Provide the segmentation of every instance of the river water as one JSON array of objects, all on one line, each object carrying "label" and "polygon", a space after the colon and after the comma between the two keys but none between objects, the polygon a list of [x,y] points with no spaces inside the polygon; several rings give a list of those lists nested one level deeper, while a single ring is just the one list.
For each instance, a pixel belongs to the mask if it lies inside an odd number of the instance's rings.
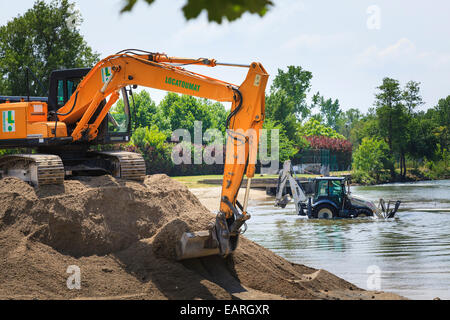
[{"label": "river water", "polygon": [[370,218],[331,220],[310,220],[297,216],[292,202],[284,209],[274,208],[274,199],[263,201],[251,201],[249,211],[252,215],[246,237],[258,243],[290,261],[319,269],[324,269],[335,274],[364,289],[374,289],[396,293],[411,299],[432,299],[436,297],[443,299],[450,299],[450,180],[353,187],[351,193],[377,202],[381,198],[395,200],[402,200],[402,204],[395,220],[385,221]]}]

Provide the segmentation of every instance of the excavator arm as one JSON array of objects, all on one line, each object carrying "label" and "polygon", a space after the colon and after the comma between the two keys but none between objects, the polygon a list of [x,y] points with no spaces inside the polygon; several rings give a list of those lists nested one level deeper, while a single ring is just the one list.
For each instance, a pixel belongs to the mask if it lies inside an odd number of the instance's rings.
[{"label": "excavator arm", "polygon": [[[251,180],[254,176],[260,132],[265,118],[265,91],[268,79],[268,74],[260,63],[253,63],[249,65],[223,64],[211,59],[198,59],[172,58],[165,55],[145,52],[136,54],[136,52],[124,51],[100,61],[86,76],[80,83],[71,97],[63,107],[57,111],[58,121],[76,126],[71,134],[73,141],[91,141],[97,137],[99,126],[119,97],[119,90],[127,86],[141,86],[219,101],[232,103],[231,112],[227,120],[227,137],[226,158],[220,209],[214,228],[206,232],[185,235],[179,254],[180,259],[199,257],[216,252],[226,256],[236,249],[241,228],[250,217],[247,213],[247,209]],[[212,68],[219,65],[249,68],[247,76],[243,83],[239,86],[189,71],[181,67],[188,65],[200,65]],[[245,173],[248,180],[244,203],[240,204],[237,199]],[[101,104],[103,100],[107,100],[106,104]],[[96,118],[92,121],[94,114]]]}]

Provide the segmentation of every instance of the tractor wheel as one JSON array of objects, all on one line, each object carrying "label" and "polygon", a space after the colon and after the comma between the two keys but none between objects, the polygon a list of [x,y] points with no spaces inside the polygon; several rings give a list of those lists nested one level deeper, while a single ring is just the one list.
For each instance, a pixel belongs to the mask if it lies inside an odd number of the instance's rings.
[{"label": "tractor wheel", "polygon": [[337,216],[336,210],[332,205],[326,204],[321,204],[314,208],[314,217],[320,219],[331,219]]},{"label": "tractor wheel", "polygon": [[356,216],[358,218],[371,217],[373,216],[373,212],[371,210],[367,209],[361,209]]}]

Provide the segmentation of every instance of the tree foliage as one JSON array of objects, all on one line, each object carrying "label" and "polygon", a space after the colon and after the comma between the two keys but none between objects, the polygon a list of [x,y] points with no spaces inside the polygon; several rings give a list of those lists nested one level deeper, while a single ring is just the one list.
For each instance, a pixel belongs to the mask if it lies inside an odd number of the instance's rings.
[{"label": "tree foliage", "polygon": [[214,128],[220,130],[224,135],[226,128],[226,121],[228,114],[223,105],[219,103],[213,103],[206,100],[184,95],[182,96],[174,93],[170,93],[160,102],[158,113],[159,111],[158,117],[159,125],[168,130],[185,129],[189,131],[192,137],[194,137],[194,125],[196,121],[202,122],[202,132],[204,133],[208,129]]},{"label": "tree foliage", "polygon": [[[130,109],[132,120],[132,130],[136,130],[137,128],[141,128],[150,127],[157,122],[157,112],[158,108],[155,102],[151,98],[147,91],[144,90],[139,93],[133,93],[133,95],[129,97],[130,103]],[[122,99],[120,99],[117,104],[115,108],[111,110],[111,114],[124,114],[124,103]]]},{"label": "tree foliage", "polygon": [[42,0],[37,0],[32,8],[0,27],[0,92],[5,95],[27,95],[27,88],[25,78],[25,68],[29,67],[39,80],[43,87],[30,76],[30,95],[47,96],[49,78],[51,71],[59,69],[83,67],[90,67],[100,58],[88,45],[78,30],[78,26],[82,21],[79,12],[74,11],[74,6],[67,0],[54,0],[49,3]]},{"label": "tree foliage", "polygon": [[297,141],[297,130],[298,126],[296,117],[295,116],[295,104],[286,91],[282,89],[271,93],[266,99],[266,118],[282,126],[286,134],[287,138],[293,141]]},{"label": "tree foliage", "polygon": [[356,171],[360,171],[370,174],[368,175],[379,176],[382,171],[386,167],[389,162],[389,149],[387,144],[384,140],[375,138],[369,138],[365,137],[362,141],[361,145],[359,147],[355,152],[353,156],[353,166]]},{"label": "tree foliage", "polygon": [[312,73],[303,69],[301,66],[288,66],[287,72],[279,69],[277,75],[274,79],[271,89],[271,95],[281,90],[284,90],[294,107],[293,112],[298,120],[303,119],[310,114],[310,108],[307,102],[307,94],[310,90],[311,87]]},{"label": "tree foliage", "polygon": [[154,125],[150,127],[145,127],[137,128],[133,134],[130,145],[128,146],[128,150],[132,152],[138,152],[142,154],[146,163],[147,173],[151,174],[164,172],[169,173],[172,167],[171,156],[171,146],[165,142],[168,137],[164,132],[160,131],[158,127]]},{"label": "tree foliage", "polygon": [[[188,20],[197,18],[203,11],[207,11],[208,21],[213,22],[222,23],[224,18],[229,21],[233,21],[238,19],[245,13],[257,14],[261,17],[265,15],[273,4],[271,0],[186,0],[186,4],[183,6],[182,10],[185,17]],[[125,4],[122,9],[121,12],[131,11],[137,2],[137,0],[125,0]],[[147,4],[151,4],[156,0],[144,0]]]},{"label": "tree foliage", "polygon": [[331,128],[325,125],[314,119],[310,119],[303,125],[300,131],[303,136],[322,136],[337,139],[345,139],[345,137],[337,132]]},{"label": "tree foliage", "polygon": [[409,81],[406,85],[404,90],[402,94],[404,103],[410,115],[416,110],[416,108],[424,104],[423,100],[420,94],[420,83],[418,82],[413,81]]},{"label": "tree foliage", "polygon": [[339,100],[334,100],[330,98],[326,99],[318,93],[313,96],[313,104],[319,108],[320,112],[320,119],[324,120],[326,125],[331,128],[336,129],[338,124],[338,120],[340,119],[342,112],[340,106]]},{"label": "tree foliage", "polygon": [[[375,101],[375,109],[369,109],[368,114],[362,114],[352,111],[348,114],[344,113],[339,119],[337,128],[339,132],[347,136],[358,151],[365,139],[383,140],[388,147],[389,161],[383,162],[384,168],[389,170],[391,176],[388,180],[392,181],[398,179],[394,166],[397,160],[400,171],[399,177],[404,181],[407,171],[407,160],[416,168],[421,162],[427,177],[447,177],[441,173],[448,172],[447,163],[444,159],[449,145],[450,97],[440,100],[434,108],[430,108],[425,112],[417,109],[424,104],[420,91],[420,82],[409,81],[403,88],[397,80],[386,77],[378,88]],[[361,176],[361,181],[369,179],[370,173]],[[358,176],[362,174],[363,167],[359,166]],[[365,141],[366,144],[375,143]]]},{"label": "tree foliage", "polygon": [[270,119],[267,119],[264,124],[263,128],[266,130],[265,133],[267,135],[261,137],[261,143],[267,146],[268,154],[268,158],[260,159],[266,162],[270,160],[273,155],[270,153],[272,149],[272,138],[273,130],[278,130],[278,136],[279,138],[278,143],[279,157],[280,163],[291,159],[303,148],[309,145],[306,140],[302,140],[303,144],[300,145],[294,141],[288,138],[284,127],[280,124]]}]

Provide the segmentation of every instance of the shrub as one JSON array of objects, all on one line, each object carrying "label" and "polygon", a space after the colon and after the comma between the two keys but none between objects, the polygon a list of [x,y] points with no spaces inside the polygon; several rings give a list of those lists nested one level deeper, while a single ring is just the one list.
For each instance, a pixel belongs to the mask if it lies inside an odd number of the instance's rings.
[{"label": "shrub", "polygon": [[389,150],[387,143],[382,140],[374,138],[364,138],[361,144],[354,154],[353,161],[353,167],[356,172],[362,172],[370,176],[374,176],[378,182],[380,179],[380,175],[384,169],[388,168],[390,163]]},{"label": "shrub", "polygon": [[169,173],[172,167],[171,154],[171,146],[166,142],[167,138],[166,134],[160,131],[155,125],[150,128],[137,128],[133,135],[130,144],[127,148],[128,151],[141,153],[145,160],[147,168],[147,174],[164,173]]},{"label": "shrub", "polygon": [[307,136],[306,139],[309,142],[312,149],[325,149],[339,152],[350,153],[352,152],[352,144],[348,140],[344,139],[336,138],[332,138],[324,136]]}]

